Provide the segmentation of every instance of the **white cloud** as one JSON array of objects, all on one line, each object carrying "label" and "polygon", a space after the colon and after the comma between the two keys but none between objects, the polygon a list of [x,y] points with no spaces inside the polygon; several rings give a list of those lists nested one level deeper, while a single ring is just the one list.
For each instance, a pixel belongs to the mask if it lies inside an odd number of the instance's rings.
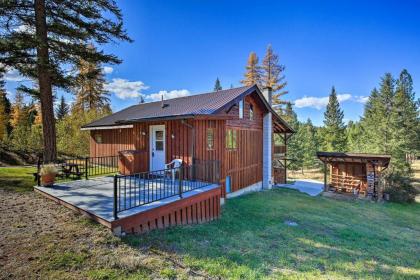
[{"label": "white cloud", "polygon": [[169,99],[186,96],[190,95],[190,93],[188,90],[184,89],[180,90],[174,90],[167,92],[169,91],[164,90],[160,91],[157,93],[150,94],[145,96],[145,98],[146,100],[151,102],[153,101],[157,101],[161,100],[163,94],[164,100]]},{"label": "white cloud", "polygon": [[33,33],[35,32],[35,28],[31,26],[24,24],[21,25],[13,29],[13,31],[21,33]]},{"label": "white cloud", "polygon": [[105,89],[112,93],[115,93],[118,98],[123,99],[136,98],[142,95],[141,91],[150,88],[141,81],[129,81],[125,79],[117,78],[111,80],[113,81],[105,85]]},{"label": "white cloud", "polygon": [[104,68],[103,66],[103,72],[106,74],[111,74],[112,73],[114,69],[113,68],[109,66],[105,66]]},{"label": "white cloud", "polygon": [[18,70],[17,70],[13,68],[7,68],[6,72],[4,76],[4,79],[7,81],[20,82],[28,80],[28,79],[24,77],[19,74]]},{"label": "white cloud", "polygon": [[[295,100],[295,106],[298,108],[310,107],[315,108],[319,110],[325,107],[328,103],[329,97],[306,97],[305,95],[305,97]],[[352,98],[351,94],[339,94],[338,93],[337,98],[340,103],[351,99]]]},{"label": "white cloud", "polygon": [[364,104],[368,101],[369,97],[367,96],[355,96],[355,100],[356,102]]}]

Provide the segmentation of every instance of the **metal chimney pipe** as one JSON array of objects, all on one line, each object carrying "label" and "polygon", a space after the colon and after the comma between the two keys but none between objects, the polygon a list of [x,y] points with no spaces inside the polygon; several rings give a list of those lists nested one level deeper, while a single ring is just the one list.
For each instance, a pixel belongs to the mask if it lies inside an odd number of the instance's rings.
[{"label": "metal chimney pipe", "polygon": [[[271,189],[273,181],[272,174],[272,137],[273,133],[272,120],[272,115],[271,110],[264,115],[263,122],[263,176],[262,185],[263,189]],[[267,87],[263,89],[263,94],[266,100],[271,108],[272,102],[272,87]]]}]

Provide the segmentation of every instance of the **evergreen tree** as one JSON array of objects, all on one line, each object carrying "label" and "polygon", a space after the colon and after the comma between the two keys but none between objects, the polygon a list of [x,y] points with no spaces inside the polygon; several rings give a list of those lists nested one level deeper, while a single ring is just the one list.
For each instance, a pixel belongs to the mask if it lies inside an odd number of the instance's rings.
[{"label": "evergreen tree", "polygon": [[397,82],[395,94],[393,99],[391,112],[389,122],[391,138],[390,143],[390,150],[392,157],[392,164],[395,169],[405,174],[410,174],[410,167],[409,163],[406,159],[406,156],[410,154],[416,154],[420,149],[420,129],[419,106],[415,99],[415,94],[413,90],[413,84],[411,76],[405,68],[401,73]]},{"label": "evergreen tree", "polygon": [[[20,1],[0,1],[0,27],[1,31],[0,50],[0,63],[18,70],[21,75],[37,80],[40,89],[36,92],[39,96],[42,112],[42,123],[44,147],[44,160],[49,161],[56,158],[56,137],[53,101],[53,87],[68,89],[74,84],[75,76],[72,71],[67,71],[68,67],[79,63],[81,59],[93,63],[121,63],[116,56],[95,50],[87,50],[84,44],[88,42],[103,44],[111,42],[115,39],[131,41],[123,29],[121,12],[113,0],[92,1],[76,0],[22,0]],[[35,93],[32,89],[22,86],[22,90],[31,93]]]},{"label": "evergreen tree", "polygon": [[140,95],[140,99],[139,103],[141,104],[145,103],[145,100],[143,95]]},{"label": "evergreen tree", "polygon": [[282,96],[288,93],[285,89],[287,84],[284,74],[285,66],[280,64],[279,61],[278,55],[274,53],[274,52],[270,43],[267,48],[265,56],[262,63],[262,71],[261,82],[263,88],[267,87],[271,87],[273,91],[272,102],[273,106],[284,104],[285,102],[281,100]]},{"label": "evergreen tree", "polygon": [[65,95],[62,95],[60,100],[60,104],[58,106],[56,110],[56,116],[58,120],[61,120],[68,115],[70,110],[69,111],[69,106],[66,102],[64,96]]},{"label": "evergreen tree", "polygon": [[323,143],[323,148],[325,151],[329,151],[344,152],[346,149],[346,141],[345,126],[343,120],[344,114],[340,107],[337,97],[336,91],[333,86],[331,93],[329,97],[329,100],[324,116]]},{"label": "evergreen tree", "polygon": [[13,129],[21,125],[25,125],[29,124],[29,112],[28,108],[24,102],[24,97],[22,92],[18,90],[15,95],[15,100],[13,104],[12,103],[11,113],[11,117],[10,122]]},{"label": "evergreen tree", "polygon": [[391,152],[391,136],[392,138],[390,120],[394,96],[394,87],[395,81],[390,73],[386,73],[384,77],[381,80],[379,92],[376,88],[373,90],[365,107],[364,114],[361,121],[364,133],[364,146],[363,150],[366,152],[375,153],[383,153],[387,154]]},{"label": "evergreen tree", "polygon": [[219,78],[217,78],[215,82],[214,89],[214,91],[218,91],[222,90],[222,88]]},{"label": "evergreen tree", "polygon": [[316,130],[312,123],[310,119],[308,118],[307,122],[302,125],[303,132],[302,143],[302,148],[301,146],[303,156],[302,157],[302,167],[305,168],[314,168],[317,162],[316,157],[316,153],[318,149],[318,142],[316,138]]},{"label": "evergreen tree", "polygon": [[4,141],[10,133],[11,132],[10,119],[11,108],[11,104],[8,98],[7,97],[6,91],[4,87],[5,86],[5,82],[3,78],[3,76],[4,72],[0,71],[0,141]]},{"label": "evergreen tree", "polygon": [[255,85],[253,84],[261,85],[261,68],[258,64],[258,58],[255,52],[251,52],[249,55],[246,67],[246,71],[244,75],[245,79],[241,81],[242,84],[246,86],[250,86]]},{"label": "evergreen tree", "polygon": [[352,152],[362,152],[363,150],[363,136],[364,132],[360,123],[361,122],[357,122],[349,121],[349,122],[346,128],[347,146],[347,151]]},{"label": "evergreen tree", "polygon": [[[110,105],[109,93],[104,89],[105,81],[104,72],[103,74],[102,68],[99,63],[81,60],[78,66],[79,70],[79,74],[77,78],[77,85],[74,90],[76,97],[76,101],[73,108],[77,111],[97,110],[107,112],[111,112]],[[86,47],[93,52],[95,47],[91,46]]]},{"label": "evergreen tree", "polygon": [[[303,131],[302,126],[297,119],[297,115],[294,111],[291,103],[287,103],[286,108],[282,112],[281,117],[297,132],[292,136],[290,137],[287,143],[287,152],[288,158],[292,159],[289,164],[289,168],[293,170],[297,170],[302,168],[303,162],[303,149],[302,151]],[[281,139],[275,139],[279,144],[283,144],[285,140]]]}]

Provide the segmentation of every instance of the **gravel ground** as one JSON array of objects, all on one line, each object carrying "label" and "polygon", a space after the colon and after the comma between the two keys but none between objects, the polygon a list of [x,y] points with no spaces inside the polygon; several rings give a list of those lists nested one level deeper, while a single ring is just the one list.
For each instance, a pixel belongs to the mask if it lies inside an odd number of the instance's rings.
[{"label": "gravel ground", "polygon": [[0,189],[0,279],[107,279],[130,278],[138,279],[151,278],[206,278],[206,277],[183,266],[174,256],[149,248],[134,248],[127,245],[111,234],[109,230],[100,225],[94,223],[86,218],[67,209],[31,191],[21,193]]}]

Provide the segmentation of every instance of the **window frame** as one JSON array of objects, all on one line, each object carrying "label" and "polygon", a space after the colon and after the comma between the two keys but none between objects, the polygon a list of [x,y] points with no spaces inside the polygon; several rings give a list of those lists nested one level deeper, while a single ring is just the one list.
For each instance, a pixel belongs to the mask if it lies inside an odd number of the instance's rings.
[{"label": "window frame", "polygon": [[94,139],[97,144],[102,144],[103,142],[103,138],[101,133],[95,133],[94,135]]},{"label": "window frame", "polygon": [[[214,129],[215,128],[207,128],[206,135],[206,149],[209,150],[214,150],[215,143],[214,134],[215,136]],[[209,136],[211,135],[211,145],[208,144],[210,144],[209,140],[210,140]]]},{"label": "window frame", "polygon": [[244,117],[244,99],[241,99],[239,102],[238,106],[239,108],[239,119],[243,119]]},{"label": "window frame", "polygon": [[226,149],[233,150],[237,149],[238,145],[237,144],[237,130],[235,129],[227,129],[226,134],[226,146],[225,144]]},{"label": "window frame", "polygon": [[249,120],[252,120],[250,121],[254,120],[254,109],[253,104],[249,104]]}]

